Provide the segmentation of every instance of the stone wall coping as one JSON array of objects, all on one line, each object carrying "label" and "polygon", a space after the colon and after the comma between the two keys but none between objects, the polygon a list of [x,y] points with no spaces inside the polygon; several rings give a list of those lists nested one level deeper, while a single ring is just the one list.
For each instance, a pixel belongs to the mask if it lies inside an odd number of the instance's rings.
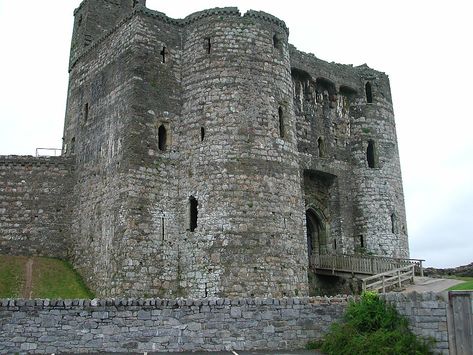
[{"label": "stone wall coping", "polygon": [[396,292],[381,294],[381,297],[385,300],[389,302],[412,301],[418,302],[423,301],[446,301],[444,294],[440,292],[438,293],[430,291],[428,292],[423,292],[419,293],[419,292],[414,291],[407,293]]},{"label": "stone wall coping", "polygon": [[237,7],[226,7],[220,8],[216,8],[208,9],[196,12],[191,14],[187,16],[182,20],[182,24],[185,25],[190,24],[202,19],[213,16],[219,16],[223,15],[228,16],[240,17],[241,13]]},{"label": "stone wall coping", "polygon": [[63,156],[45,156],[37,157],[29,155],[0,155],[0,165],[59,165],[63,164],[66,165],[71,163],[71,158]]},{"label": "stone wall coping", "polygon": [[244,15],[244,17],[251,17],[270,22],[275,24],[279,26],[285,31],[288,36],[289,34],[289,30],[284,21],[281,20],[273,15],[270,14],[262,11],[248,10]]},{"label": "stone wall coping", "polygon": [[306,305],[310,304],[315,305],[331,305],[338,304],[345,305],[357,298],[353,296],[346,296],[324,297],[318,296],[315,297],[274,298],[187,298],[170,299],[150,298],[144,298],[140,299],[134,298],[82,299],[0,299],[0,310],[18,307],[53,309],[68,309],[78,307],[103,308],[104,307],[130,307],[128,306],[151,308],[177,308],[193,306],[269,306]]}]

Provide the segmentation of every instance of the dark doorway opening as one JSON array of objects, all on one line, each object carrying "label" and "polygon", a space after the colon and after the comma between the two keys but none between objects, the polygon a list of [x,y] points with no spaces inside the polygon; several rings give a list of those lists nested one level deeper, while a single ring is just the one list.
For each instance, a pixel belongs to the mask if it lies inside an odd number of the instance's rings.
[{"label": "dark doorway opening", "polygon": [[371,83],[367,82],[365,86],[366,97],[367,103],[372,103],[373,101],[372,91],[372,87]]},{"label": "dark doorway opening", "polygon": [[324,231],[323,225],[320,218],[313,209],[308,209],[306,212],[306,219],[308,256],[310,261],[314,254],[321,254],[321,247]]},{"label": "dark doorway opening", "polygon": [[167,134],[165,126],[162,124],[161,124],[158,129],[158,147],[160,151],[165,151],[166,149],[167,138]]}]

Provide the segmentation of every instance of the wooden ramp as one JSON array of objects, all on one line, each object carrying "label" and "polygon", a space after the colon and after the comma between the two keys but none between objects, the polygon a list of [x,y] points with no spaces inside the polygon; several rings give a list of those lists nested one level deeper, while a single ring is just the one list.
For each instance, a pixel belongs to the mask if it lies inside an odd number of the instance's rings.
[{"label": "wooden ramp", "polygon": [[422,262],[425,260],[417,259],[394,258],[379,256],[370,256],[339,254],[320,254],[311,256],[311,266],[316,274],[340,276],[342,277],[350,275],[353,277],[361,279],[363,287],[363,291],[370,290],[374,290],[384,292],[388,289],[394,287],[401,289],[407,281],[413,282],[415,273],[423,277],[423,271]]}]

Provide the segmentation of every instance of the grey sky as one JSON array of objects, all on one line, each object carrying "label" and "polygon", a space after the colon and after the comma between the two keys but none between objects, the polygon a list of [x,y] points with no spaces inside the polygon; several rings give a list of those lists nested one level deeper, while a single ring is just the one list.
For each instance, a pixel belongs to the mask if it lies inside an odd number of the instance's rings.
[{"label": "grey sky", "polygon": [[[284,20],[290,30],[290,42],[303,51],[313,53],[323,60],[357,65],[365,63],[378,70],[386,72],[390,76],[397,126],[408,218],[408,227],[412,257],[427,259],[427,265],[443,267],[465,264],[473,261],[473,138],[473,119],[470,107],[470,88],[473,83],[472,22],[473,4],[470,0],[434,1],[424,0],[371,1],[365,0],[311,1],[183,0],[165,1],[147,0],[147,7],[166,13],[169,17],[182,18],[193,12],[212,7],[238,6],[242,12],[251,9],[268,12]],[[79,5],[80,0],[0,0],[0,154],[33,154],[36,147],[60,147],[65,107],[68,75],[67,67],[74,8]]]}]

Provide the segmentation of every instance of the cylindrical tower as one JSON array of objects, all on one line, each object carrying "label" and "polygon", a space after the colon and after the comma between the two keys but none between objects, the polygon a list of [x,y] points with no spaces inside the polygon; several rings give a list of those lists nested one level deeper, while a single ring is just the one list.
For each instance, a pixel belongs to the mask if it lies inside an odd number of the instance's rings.
[{"label": "cylindrical tower", "polygon": [[183,158],[180,188],[182,208],[187,211],[183,223],[187,227],[180,244],[180,272],[181,286],[194,296],[290,296],[307,294],[307,256],[305,235],[303,229],[304,207],[302,200],[292,104],[292,86],[287,38],[288,31],[283,22],[265,13],[251,11],[242,16],[236,8],[210,10],[192,15],[185,20],[182,66],[183,108],[179,144]]},{"label": "cylindrical tower", "polygon": [[366,65],[358,68],[360,72],[361,84],[363,88],[363,95],[359,99],[355,109],[356,113],[352,127],[353,132],[352,153],[354,164],[353,178],[354,192],[354,241],[355,251],[371,253],[377,255],[396,257],[405,257],[409,256],[401,173],[389,79],[385,74],[371,70]]}]

